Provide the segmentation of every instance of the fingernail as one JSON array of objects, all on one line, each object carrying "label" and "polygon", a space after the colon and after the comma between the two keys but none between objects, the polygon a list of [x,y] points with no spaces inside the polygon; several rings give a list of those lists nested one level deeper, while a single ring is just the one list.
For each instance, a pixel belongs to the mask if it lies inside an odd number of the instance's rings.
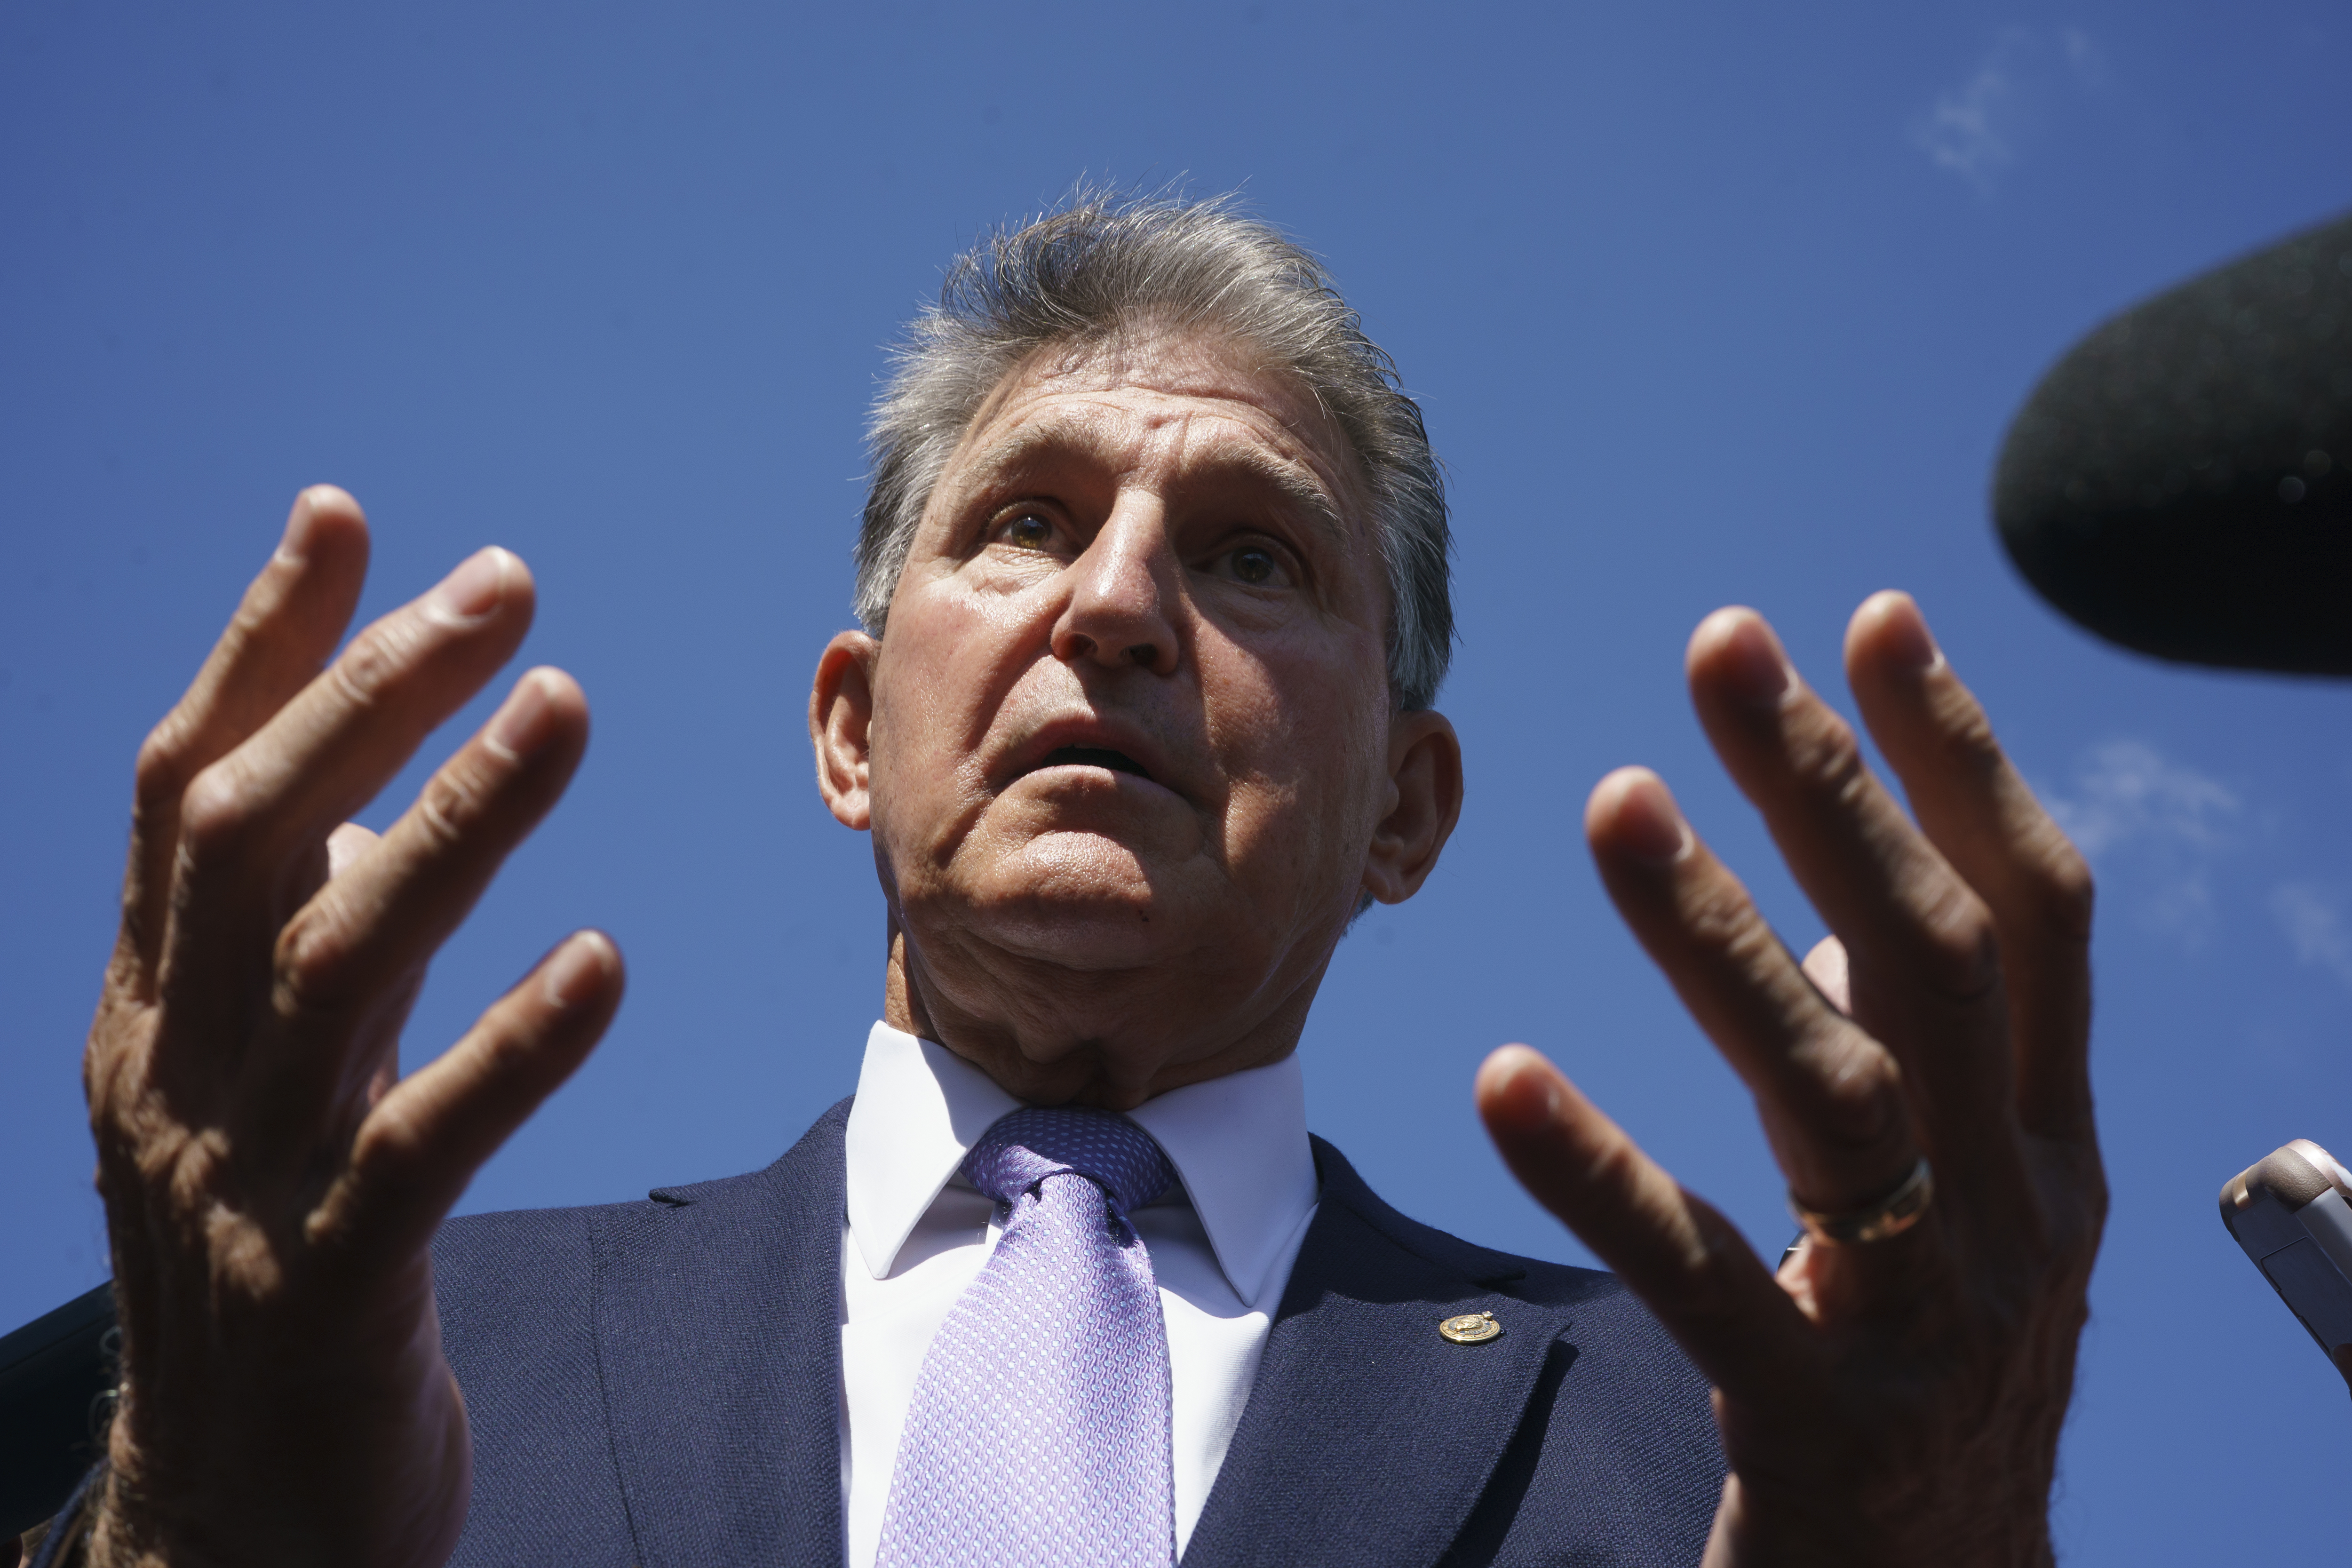
[{"label": "fingernail", "polygon": [[495,613],[502,602],[509,558],[506,551],[491,546],[471,555],[437,585],[432,595],[435,605],[446,616],[461,621],[477,621]]},{"label": "fingernail", "polygon": [[1888,607],[1882,644],[1895,660],[1920,672],[1932,668],[1943,657],[1916,605],[1906,603]]},{"label": "fingernail", "polygon": [[1760,707],[1777,707],[1792,684],[1792,673],[1776,639],[1761,621],[1748,616],[1737,622],[1725,641],[1725,664],[1732,693],[1746,702]]},{"label": "fingernail", "polygon": [[601,986],[606,974],[606,942],[596,932],[581,932],[563,944],[550,962],[542,976],[542,995],[550,1005],[558,1008],[569,1008]]},{"label": "fingernail", "polygon": [[1557,1121],[1562,1102],[1557,1079],[1538,1053],[1523,1045],[1504,1047],[1500,1054],[1506,1058],[1496,1098],[1492,1102],[1527,1131],[1538,1130]]},{"label": "fingernail", "polygon": [[1555,1075],[1546,1069],[1541,1058],[1530,1048],[1528,1057],[1517,1066],[1512,1078],[1512,1086],[1524,1101],[1528,1094],[1528,1085],[1532,1079],[1535,1091],[1536,1110],[1543,1122],[1548,1124],[1558,1120],[1561,1106],[1561,1098]]},{"label": "fingernail", "polygon": [[304,491],[290,510],[287,523],[274,553],[277,561],[287,565],[299,567],[306,563],[312,531],[313,511],[310,492]]},{"label": "fingernail", "polygon": [[488,744],[512,760],[531,754],[546,742],[551,731],[551,706],[546,682],[535,672],[525,677],[493,718],[486,737]]},{"label": "fingernail", "polygon": [[1634,857],[1652,865],[1667,865],[1681,858],[1690,839],[1685,826],[1664,785],[1653,778],[1641,778],[1625,787],[1616,813],[1617,837],[1621,845]]}]

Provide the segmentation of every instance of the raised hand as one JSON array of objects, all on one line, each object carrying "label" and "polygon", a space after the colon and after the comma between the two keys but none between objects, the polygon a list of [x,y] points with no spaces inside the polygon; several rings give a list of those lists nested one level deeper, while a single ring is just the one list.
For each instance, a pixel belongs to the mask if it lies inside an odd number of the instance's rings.
[{"label": "raised hand", "polygon": [[473,555],[427,595],[368,626],[322,671],[355,606],[367,564],[367,526],[348,495],[321,486],[297,500],[281,542],[188,692],[142,748],[121,927],[86,1055],[85,1076],[111,1240],[127,1373],[89,1556],[93,1563],[420,1565],[442,1563],[464,1523],[470,1470],[463,1402],[440,1352],[427,1245],[474,1172],[588,1053],[617,1006],[623,982],[619,953],[601,933],[579,932],[561,944],[437,1060],[400,1080],[397,1037],[427,963],[517,845],[562,795],[586,745],[587,708],[569,676],[532,669],[382,838],[344,823],[513,655],[531,621],[533,585],[520,560],[499,549]]},{"label": "raised hand", "polygon": [[[1718,611],[1694,634],[1687,669],[1703,727],[1835,938],[1801,968],[1646,770],[1621,769],[1596,788],[1586,812],[1589,843],[1620,912],[1751,1091],[1794,1203],[1820,1215],[1813,1238],[1775,1276],[1717,1211],[1682,1189],[1538,1053],[1509,1046],[1487,1059],[1476,1085],[1482,1115],[1516,1175],[1643,1298],[1711,1381],[1731,1472],[1706,1564],[2014,1564],[2048,1563],[2047,1499],[2105,1203],[2087,1074],[2091,886],[2083,860],[2030,795],[1906,595],[1888,593],[1864,603],[1847,631],[1846,670],[1865,722],[1917,812],[1916,826],[1864,763],[1852,730],[1804,685],[1759,616]],[[1926,1157],[1933,1193],[1923,1211],[1900,1199]]]}]

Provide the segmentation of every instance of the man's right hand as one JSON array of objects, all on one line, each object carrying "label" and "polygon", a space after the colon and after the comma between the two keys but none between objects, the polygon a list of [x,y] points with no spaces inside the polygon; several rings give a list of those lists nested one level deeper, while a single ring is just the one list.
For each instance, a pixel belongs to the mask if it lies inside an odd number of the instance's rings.
[{"label": "man's right hand", "polygon": [[322,671],[357,603],[369,553],[365,521],[350,496],[319,486],[297,500],[281,542],[187,693],[142,748],[121,926],[86,1054],[85,1079],[110,1233],[126,1373],[89,1557],[94,1563],[425,1565],[443,1563],[464,1524],[471,1467],[463,1401],[440,1350],[428,1249],[434,1233],[478,1166],[586,1057],[619,1004],[623,965],[608,938],[584,931],[561,944],[437,1060],[401,1080],[397,1037],[427,963],[512,849],[560,797],[583,751],[589,721],[579,687],[559,670],[532,669],[382,838],[346,823],[514,653],[532,619],[533,584],[520,560],[496,548],[473,555],[430,593],[371,626]]}]

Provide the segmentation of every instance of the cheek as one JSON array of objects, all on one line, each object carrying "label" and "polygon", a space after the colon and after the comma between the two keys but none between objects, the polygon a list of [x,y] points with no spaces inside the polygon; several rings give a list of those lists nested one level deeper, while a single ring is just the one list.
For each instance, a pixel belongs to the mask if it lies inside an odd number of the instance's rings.
[{"label": "cheek", "polygon": [[1215,694],[1208,707],[1212,739],[1234,785],[1228,831],[1237,853],[1255,840],[1265,859],[1304,870],[1305,863],[1360,855],[1377,820],[1385,785],[1386,690],[1384,674],[1375,684],[1365,680],[1361,665],[1345,650],[1328,648],[1274,651],[1273,657],[1204,661],[1203,680]]},{"label": "cheek", "polygon": [[878,832],[908,831],[927,837],[960,814],[982,784],[980,758],[992,721],[1026,666],[1019,652],[1028,642],[1013,601],[958,592],[952,582],[930,585],[894,604],[876,680],[876,711],[872,732],[876,826]]},{"label": "cheek", "polygon": [[941,751],[951,752],[973,741],[958,717],[992,708],[1003,671],[1003,650],[1007,640],[996,620],[969,596],[949,591],[927,593],[893,607],[877,679],[877,748],[887,744],[901,757],[937,761]]},{"label": "cheek", "polygon": [[884,643],[886,665],[896,665],[907,680],[936,692],[979,692],[1008,681],[1030,651],[1044,653],[1049,641],[1054,598],[1049,584],[990,577],[977,563],[961,573],[942,570],[904,591],[893,603]]},{"label": "cheek", "polygon": [[960,655],[960,642],[933,616],[927,624],[903,624],[893,616],[876,683],[876,707],[872,732],[872,762],[877,828],[910,805],[951,781],[964,726],[957,721],[957,710],[969,700],[949,682],[953,672],[971,667]]}]

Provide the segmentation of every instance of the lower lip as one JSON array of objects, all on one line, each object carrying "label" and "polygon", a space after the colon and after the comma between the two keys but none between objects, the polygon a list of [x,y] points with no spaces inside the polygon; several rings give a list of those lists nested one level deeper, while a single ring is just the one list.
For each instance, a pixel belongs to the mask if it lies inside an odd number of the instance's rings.
[{"label": "lower lip", "polygon": [[1108,780],[1115,784],[1142,786],[1155,791],[1172,794],[1167,787],[1143,775],[1088,763],[1059,763],[1033,769],[1020,777],[1025,779],[1066,775],[1090,782]]}]

